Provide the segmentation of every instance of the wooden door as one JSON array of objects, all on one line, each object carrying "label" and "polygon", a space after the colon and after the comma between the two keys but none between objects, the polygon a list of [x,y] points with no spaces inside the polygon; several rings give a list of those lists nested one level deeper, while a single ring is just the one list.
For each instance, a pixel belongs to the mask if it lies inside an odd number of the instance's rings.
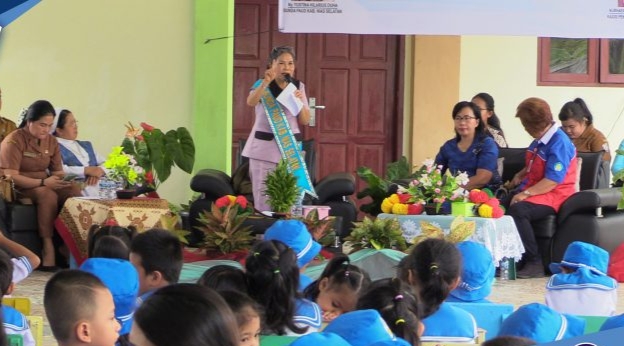
[{"label": "wooden door", "polygon": [[[325,105],[325,109],[316,111],[316,127],[304,127],[304,137],[315,139],[317,152],[316,169],[317,180],[332,172],[350,172],[355,174],[357,167],[365,165],[377,172],[382,172],[388,162],[396,160],[401,152],[402,98],[402,40],[399,36],[326,34],[284,34],[277,31],[277,0],[236,0],[235,7],[234,74],[234,86],[233,155],[238,155],[238,140],[248,136],[254,121],[253,109],[245,104],[250,87],[263,73],[266,68],[269,51],[276,45],[292,45],[297,55],[295,76],[305,83],[308,98],[315,97],[317,105]],[[358,180],[358,192],[362,187]]]}]

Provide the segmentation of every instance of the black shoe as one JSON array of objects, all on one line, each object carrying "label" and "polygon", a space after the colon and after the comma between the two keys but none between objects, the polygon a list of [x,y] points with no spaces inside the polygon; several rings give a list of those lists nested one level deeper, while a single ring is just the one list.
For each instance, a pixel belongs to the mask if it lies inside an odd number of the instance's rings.
[{"label": "black shoe", "polygon": [[545,276],[544,269],[543,265],[541,261],[532,261],[526,263],[522,269],[517,272],[517,278],[522,279],[537,278],[541,278]]}]

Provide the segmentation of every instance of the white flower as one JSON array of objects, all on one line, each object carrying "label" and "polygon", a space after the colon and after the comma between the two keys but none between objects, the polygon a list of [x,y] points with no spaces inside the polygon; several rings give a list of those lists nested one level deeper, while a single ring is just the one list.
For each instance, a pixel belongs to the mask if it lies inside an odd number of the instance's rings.
[{"label": "white flower", "polygon": [[427,187],[432,186],[432,182],[428,174],[423,174],[421,177],[420,181],[423,186]]},{"label": "white flower", "polygon": [[404,187],[400,185],[398,185],[397,192],[397,193],[402,194],[409,193],[409,190]]},{"label": "white flower", "polygon": [[458,185],[462,186],[466,185],[469,181],[469,178],[467,173],[465,172],[459,172],[459,174],[455,177],[455,181]]}]

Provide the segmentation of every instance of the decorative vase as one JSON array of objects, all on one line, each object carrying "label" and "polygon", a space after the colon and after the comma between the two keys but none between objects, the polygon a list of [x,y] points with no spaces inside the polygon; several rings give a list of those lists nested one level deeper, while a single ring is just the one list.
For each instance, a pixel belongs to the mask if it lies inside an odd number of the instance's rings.
[{"label": "decorative vase", "polygon": [[116,193],[118,199],[131,199],[135,196],[136,190],[134,189],[120,189],[122,190],[117,190]]},{"label": "decorative vase", "polygon": [[430,202],[432,203],[427,203],[424,208],[427,215],[447,215],[451,213],[450,207],[450,203],[445,202],[443,203],[434,203]]},{"label": "decorative vase", "polygon": [[454,216],[463,216],[470,217],[475,216],[474,207],[475,209],[475,204],[470,202],[454,202],[452,203],[451,204],[451,210],[452,210],[451,214]]}]

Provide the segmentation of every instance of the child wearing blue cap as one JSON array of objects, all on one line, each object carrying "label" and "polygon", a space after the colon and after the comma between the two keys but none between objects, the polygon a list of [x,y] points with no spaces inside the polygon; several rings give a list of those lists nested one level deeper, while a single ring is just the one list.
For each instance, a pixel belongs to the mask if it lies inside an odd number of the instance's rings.
[{"label": "child wearing blue cap", "polygon": [[453,342],[474,342],[478,336],[476,322],[473,316],[465,310],[444,302],[448,297],[451,291],[458,286],[460,280],[461,264],[461,255],[455,244],[443,239],[429,238],[416,245],[410,254],[402,259],[398,268],[398,276],[413,287],[418,292],[424,307],[423,322],[425,329],[420,341]]},{"label": "child wearing blue cap", "polygon": [[424,327],[421,321],[422,311],[422,307],[418,298],[413,292],[411,287],[397,278],[391,279],[383,279],[373,282],[367,291],[358,299],[357,310],[373,309],[377,310],[394,334],[414,345],[420,345],[420,335],[422,335]]},{"label": "child wearing blue cap", "polygon": [[583,335],[585,327],[585,320],[573,315],[562,314],[542,304],[536,303],[532,303],[520,307],[507,318],[503,322],[498,336],[516,336],[528,338],[534,340],[537,344],[561,340],[576,336]]},{"label": "child wearing blue cap", "polygon": [[303,291],[313,280],[302,273],[306,266],[318,255],[322,248],[320,244],[313,239],[305,224],[298,220],[278,220],[265,231],[264,240],[278,240],[282,242],[292,249],[295,253],[297,258],[297,263],[300,269],[299,291]]},{"label": "child wearing blue cap", "polygon": [[609,260],[608,252],[597,246],[576,240],[568,246],[561,263],[551,263],[550,270],[554,273],[546,285],[546,305],[561,313],[591,316],[613,316],[616,310],[617,298],[617,282],[606,274]]},{"label": "child wearing blue cap", "polygon": [[370,283],[370,279],[367,273],[355,265],[350,264],[349,257],[343,254],[336,254],[328,263],[318,279],[306,287],[304,291],[304,296],[318,304],[322,311],[324,321],[329,322],[341,314],[355,310],[359,294],[367,289]]},{"label": "child wearing blue cap", "polygon": [[112,294],[115,307],[115,317],[121,325],[119,342],[124,343],[128,340],[128,335],[131,329],[135,304],[139,289],[139,280],[137,271],[129,261],[120,259],[104,258],[89,258],[80,267],[81,270],[95,275],[103,282]]},{"label": "child wearing blue cap", "polygon": [[492,255],[488,249],[482,244],[470,241],[466,241],[456,244],[461,254],[463,262],[461,280],[459,284],[450,294],[445,301],[449,302],[492,303],[486,298],[490,295],[495,276],[495,267]]},{"label": "child wearing blue cap", "polygon": [[325,333],[335,333],[354,346],[389,345],[411,345],[397,337],[393,333],[380,315],[376,310],[369,309],[367,310],[359,310],[343,314],[332,321],[324,330]]},{"label": "child wearing blue cap", "polygon": [[311,333],[319,330],[322,322],[322,315],[318,305],[302,297],[297,288],[299,280],[299,269],[297,265],[297,258],[293,250],[285,244],[277,240],[265,240],[254,245],[250,251],[245,263],[249,294],[254,299],[265,309],[265,323],[264,328],[265,334],[272,334],[293,336]]}]

